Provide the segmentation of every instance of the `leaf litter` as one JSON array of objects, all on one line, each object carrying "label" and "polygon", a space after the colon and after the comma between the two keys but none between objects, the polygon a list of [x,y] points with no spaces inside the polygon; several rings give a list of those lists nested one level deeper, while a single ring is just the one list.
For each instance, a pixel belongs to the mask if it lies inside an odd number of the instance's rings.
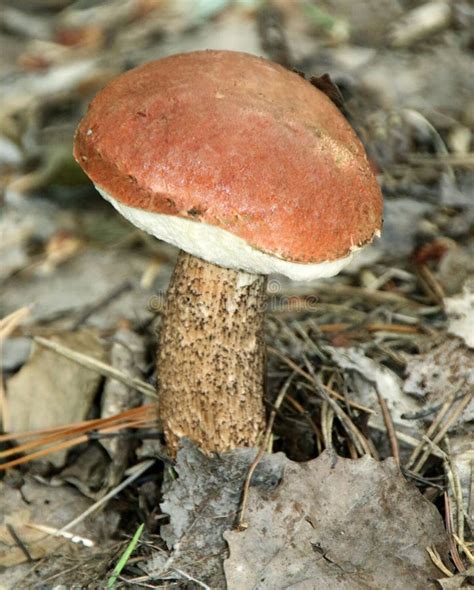
[{"label": "leaf litter", "polygon": [[[154,579],[174,579],[183,580],[195,578],[212,587],[218,588],[224,586],[223,558],[227,555],[227,546],[222,534],[236,523],[245,476],[257,452],[251,449],[244,449],[222,454],[215,457],[207,457],[189,442],[184,442],[183,448],[178,452],[175,476],[168,478],[163,491],[163,501],[160,506],[163,512],[170,516],[170,523],[162,527],[161,535],[172,553],[154,556],[144,568]],[[276,486],[281,476],[284,459],[283,454],[268,455],[261,461],[253,478],[253,485],[260,486],[269,489]]]},{"label": "leaf litter", "polygon": [[[36,345],[28,362],[7,383],[7,403],[4,409],[4,424],[7,431],[12,433],[42,429],[85,420],[89,414],[100,384],[101,377],[69,360],[65,359],[41,347]],[[89,355],[99,360],[104,359],[104,351],[98,340],[90,330],[54,336],[55,341],[69,345],[80,351],[87,351]],[[48,455],[48,459],[56,466],[64,465],[66,455],[66,451],[57,451]]]},{"label": "leaf litter", "polygon": [[[2,576],[2,583],[6,588],[27,587],[24,581],[36,561],[51,555],[66,555],[68,560],[75,561],[89,559],[91,548],[98,546],[113,535],[119,523],[119,515],[116,511],[109,509],[93,518],[89,518],[76,526],[67,534],[56,536],[57,531],[89,507],[91,502],[72,487],[52,487],[36,480],[30,476],[26,476],[20,487],[16,481],[8,480],[0,483],[1,502],[0,527],[0,567],[7,568]],[[20,567],[12,568],[21,564],[25,564]]]},{"label": "leaf litter", "polygon": [[444,562],[448,553],[447,537],[440,514],[401,475],[392,459],[379,463],[367,456],[356,461],[339,457],[332,451],[326,451],[316,459],[305,463],[296,463],[286,459],[281,483],[273,490],[251,489],[247,516],[248,528],[243,531],[232,531],[224,534],[229,546],[230,556],[225,563],[227,587],[231,590],[241,588],[280,589],[292,587],[310,590],[316,586],[332,589],[383,588],[389,579],[393,589],[411,588],[422,590],[436,587],[433,580],[439,574],[426,551],[426,546],[435,545]]},{"label": "leaf litter", "polygon": [[[15,441],[13,433],[1,435],[0,458],[26,461],[5,473],[1,511],[24,513],[20,492],[29,490],[28,500],[49,498],[58,509],[69,500],[54,493],[57,489],[77,499],[78,512],[105,498],[117,527],[106,531],[100,549],[83,547],[77,559],[62,546],[51,560],[37,560],[30,536],[18,521],[1,541],[24,559],[29,550],[34,560],[19,575],[12,566],[0,574],[0,585],[11,574],[25,588],[58,584],[100,587],[142,521],[146,526],[133,555],[122,570],[117,584],[174,587],[279,587],[287,582],[303,588],[313,576],[324,576],[328,587],[405,586],[467,588],[473,578],[473,563],[472,302],[474,198],[474,125],[470,3],[352,1],[326,0],[317,6],[276,0],[260,4],[205,1],[192,6],[187,0],[85,4],[68,0],[52,0],[33,12],[22,0],[2,14],[1,86],[6,92],[0,111],[0,182],[2,190],[1,315],[17,318],[0,329],[5,391],[0,388],[2,411],[27,428],[26,420],[63,414],[51,425]],[[329,73],[344,98],[344,111],[365,143],[385,195],[385,227],[382,239],[370,247],[338,278],[307,285],[271,277],[266,332],[269,345],[267,402],[276,415],[272,438],[250,484],[244,530],[236,530],[243,486],[256,450],[240,451],[211,459],[186,443],[174,467],[165,456],[151,399],[154,389],[154,342],[174,251],[125,225],[99,200],[71,159],[73,129],[93,94],[114,75],[132,66],[175,52],[209,47],[232,48],[263,54],[313,77]],[[46,436],[59,454],[31,461],[28,453],[42,447]],[[39,524],[59,528],[65,523],[49,509]],[[155,464],[122,489],[134,465],[145,465]],[[93,539],[93,518],[79,533]],[[245,586],[243,575],[265,577]],[[15,452],[15,444],[29,445],[23,455]],[[270,556],[274,571],[261,572]],[[28,315],[14,315],[21,306],[28,306]],[[288,539],[289,526],[299,533]],[[80,340],[89,329],[94,337]]]}]

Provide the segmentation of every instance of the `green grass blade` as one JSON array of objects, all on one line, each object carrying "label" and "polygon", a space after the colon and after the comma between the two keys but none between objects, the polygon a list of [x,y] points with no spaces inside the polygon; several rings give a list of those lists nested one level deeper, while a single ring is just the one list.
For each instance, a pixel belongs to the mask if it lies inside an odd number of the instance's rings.
[{"label": "green grass blade", "polygon": [[113,588],[119,575],[127,563],[139,540],[143,531],[144,523],[142,523],[138,528],[130,542],[122,554],[109,579],[108,578],[107,588]]}]

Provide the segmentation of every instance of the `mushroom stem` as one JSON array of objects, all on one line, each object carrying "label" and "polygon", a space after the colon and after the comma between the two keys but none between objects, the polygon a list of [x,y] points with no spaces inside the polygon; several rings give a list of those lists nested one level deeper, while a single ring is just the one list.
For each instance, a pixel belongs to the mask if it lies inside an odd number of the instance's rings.
[{"label": "mushroom stem", "polygon": [[193,440],[204,452],[220,452],[241,446],[254,446],[264,426],[265,416],[263,401],[265,365],[265,346],[263,336],[263,326],[266,297],[266,278],[260,275],[252,275],[216,266],[181,251],[170,283],[161,326],[157,368],[160,413],[169,452],[175,456],[181,436]]}]

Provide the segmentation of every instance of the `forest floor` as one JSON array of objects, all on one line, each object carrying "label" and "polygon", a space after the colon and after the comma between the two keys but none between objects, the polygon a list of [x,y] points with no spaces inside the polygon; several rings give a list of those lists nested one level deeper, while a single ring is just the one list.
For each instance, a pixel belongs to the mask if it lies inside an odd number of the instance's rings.
[{"label": "forest floor", "polygon": [[[1,383],[0,486],[0,588],[297,588],[467,588],[474,583],[474,447],[472,426],[474,413],[474,8],[470,1],[358,0],[234,0],[116,0],[110,3],[57,0],[6,0],[0,16],[0,183],[1,187],[0,310]],[[241,492],[257,450],[241,450],[209,458],[186,442],[175,463],[167,459],[156,418],[154,358],[164,295],[177,252],[129,225],[101,199],[71,157],[74,129],[94,94],[115,75],[139,64],[177,52],[210,48],[240,50],[263,55],[312,77],[328,73],[344,97],[344,112],[362,139],[384,193],[385,207],[383,236],[364,250],[338,278],[301,284],[270,276],[266,335],[268,342],[267,407],[276,419],[267,452],[256,467],[248,495]]]}]

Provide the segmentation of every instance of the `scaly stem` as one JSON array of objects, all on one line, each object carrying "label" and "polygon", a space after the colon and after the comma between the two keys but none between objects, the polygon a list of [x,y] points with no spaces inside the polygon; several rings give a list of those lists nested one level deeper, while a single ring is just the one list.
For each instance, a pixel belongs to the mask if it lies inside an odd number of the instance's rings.
[{"label": "scaly stem", "polygon": [[265,364],[265,346],[263,336],[263,326],[266,297],[266,277],[221,268],[181,251],[168,290],[161,328],[157,367],[160,415],[170,455],[176,454],[181,436],[193,440],[204,452],[220,452],[243,446],[253,446],[264,427],[265,415],[263,403]]}]

